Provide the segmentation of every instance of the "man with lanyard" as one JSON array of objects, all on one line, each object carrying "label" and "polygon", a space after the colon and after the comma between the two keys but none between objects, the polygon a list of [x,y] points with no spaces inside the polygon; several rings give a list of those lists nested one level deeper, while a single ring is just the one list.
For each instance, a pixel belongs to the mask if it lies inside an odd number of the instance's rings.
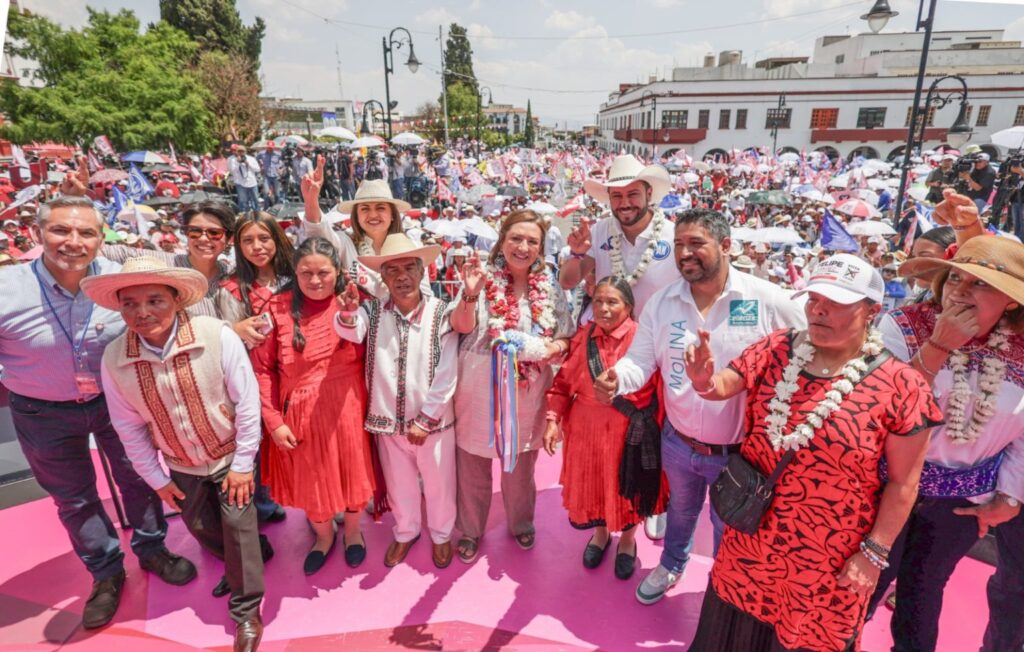
[{"label": "man with lanyard", "polygon": [[[75,552],[93,576],[94,585],[83,612],[83,626],[88,629],[102,627],[112,619],[119,605],[125,572],[118,536],[99,498],[89,441],[90,433],[109,462],[114,477],[123,498],[127,519],[132,528],[132,547],[142,568],[175,585],[186,584],[196,576],[195,566],[187,559],[170,553],[164,545],[167,529],[160,498],[135,472],[111,423],[99,378],[103,348],[125,329],[119,313],[95,306],[78,288],[85,277],[118,271],[119,265],[96,256],[103,241],[103,220],[88,197],[64,196],[41,206],[35,230],[44,250],[40,259],[4,271],[1,281],[10,294],[0,306],[0,363],[3,367],[2,381],[10,393],[10,406],[17,437],[37,481],[52,496]],[[85,191],[81,180],[68,190]]]},{"label": "man with lanyard", "polygon": [[944,200],[942,192],[944,188],[953,186],[956,180],[956,173],[953,169],[953,165],[957,157],[951,154],[944,154],[941,159],[939,166],[930,172],[925,182],[929,189],[926,198],[928,202],[936,204]]},{"label": "man with lanyard", "polygon": [[[668,478],[670,493],[667,529],[660,564],[638,586],[635,597],[643,604],[655,604],[680,579],[691,554],[694,530],[705,501],[709,485],[714,482],[732,452],[737,452],[742,438],[745,399],[741,395],[723,402],[704,401],[690,384],[683,369],[685,348],[697,340],[698,328],[711,332],[710,347],[722,367],[748,347],[778,329],[807,327],[801,302],[792,300],[789,293],[768,282],[731,268],[729,261],[731,243],[729,223],[723,215],[710,209],[692,209],[679,215],[674,231],[674,261],[678,269],[675,281],[649,299],[650,308],[641,313],[638,329],[626,356],[596,379],[595,390],[598,400],[610,403],[613,397],[638,391],[659,370],[662,377],[666,415],[662,439],[662,468]],[[724,527],[717,514],[711,510],[716,552]]]},{"label": "man with lanyard", "polygon": [[963,194],[972,199],[980,214],[984,210],[992,193],[996,179],[996,174],[989,164],[990,156],[983,152],[978,154],[972,171],[959,173],[959,178],[967,184],[967,190]]},{"label": "man with lanyard", "polygon": [[[657,206],[671,188],[671,182],[666,169],[658,165],[645,166],[631,154],[614,158],[605,181],[592,178],[584,182],[584,190],[596,200],[610,205],[612,216],[599,221],[591,228],[585,218],[570,234],[567,241],[571,253],[559,271],[559,281],[563,289],[575,289],[593,270],[596,281],[612,275],[626,279],[632,288],[636,303],[635,312],[638,319],[645,305],[655,293],[679,278],[672,260],[671,233],[672,225]],[[658,539],[664,536],[665,518],[661,515],[650,517],[645,525],[648,537]]]}]

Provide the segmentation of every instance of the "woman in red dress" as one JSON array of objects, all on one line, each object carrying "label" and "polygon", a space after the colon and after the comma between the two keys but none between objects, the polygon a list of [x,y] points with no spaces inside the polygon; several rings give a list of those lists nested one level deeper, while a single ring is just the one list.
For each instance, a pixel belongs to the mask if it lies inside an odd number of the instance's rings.
[{"label": "woman in red dress", "polygon": [[366,558],[365,543],[360,530],[359,514],[373,495],[373,471],[370,440],[363,427],[368,394],[363,378],[363,347],[339,339],[332,325],[339,308],[335,297],[346,286],[339,256],[333,245],[321,238],[312,238],[300,244],[295,256],[296,287],[273,297],[268,308],[276,327],[264,343],[252,351],[253,365],[260,385],[264,423],[275,445],[266,449],[262,465],[263,477],[276,501],[305,511],[317,538],[303,566],[307,575],[317,572],[324,564],[335,543],[334,514],[344,512],[344,538],[346,563],[355,568]]},{"label": "woman in red dress", "polygon": [[[943,417],[922,374],[885,352],[880,333],[870,326],[880,309],[884,286],[879,273],[858,257],[841,254],[819,263],[806,288],[808,332],[778,331],[751,347],[715,375],[707,333],[701,330],[699,346],[688,349],[685,366],[696,392],[707,400],[721,400],[746,391],[746,437],[741,449],[741,457],[767,478],[789,450],[797,451],[780,475],[770,505],[753,535],[727,527],[714,563],[692,649],[696,652],[721,651],[749,652],[857,650],[866,607],[893,544],[913,506],[931,429]],[[890,479],[883,489],[879,474],[879,461],[885,455]]]},{"label": "woman in red dress", "polygon": [[[583,552],[583,567],[594,569],[601,563],[613,532],[621,532],[615,563],[615,576],[625,581],[633,574],[636,559],[635,526],[648,516],[663,512],[668,486],[660,467],[660,436],[663,413],[657,400],[657,376],[639,391],[610,406],[599,403],[594,395],[594,378],[626,354],[638,326],[631,316],[634,300],[630,286],[622,278],[606,277],[595,286],[593,298],[593,323],[583,326],[572,339],[568,356],[547,393],[547,426],[544,437],[545,450],[552,455],[564,431],[563,465],[561,475],[563,502],[574,528],[596,530]],[[645,458],[640,452],[655,454]]]}]

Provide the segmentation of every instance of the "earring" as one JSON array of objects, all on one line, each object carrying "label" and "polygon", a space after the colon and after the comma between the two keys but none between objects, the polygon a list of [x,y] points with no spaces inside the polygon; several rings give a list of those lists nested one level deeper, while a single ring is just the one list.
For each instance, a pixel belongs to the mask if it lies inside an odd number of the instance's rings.
[{"label": "earring", "polygon": [[1016,303],[1011,303],[1007,305],[1005,312],[1010,312],[1020,308],[1020,304]]}]

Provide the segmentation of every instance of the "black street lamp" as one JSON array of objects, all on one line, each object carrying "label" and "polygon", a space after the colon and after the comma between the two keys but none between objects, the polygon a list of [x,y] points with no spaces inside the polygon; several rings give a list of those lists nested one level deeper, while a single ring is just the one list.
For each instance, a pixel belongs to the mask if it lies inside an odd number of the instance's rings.
[{"label": "black street lamp", "polygon": [[486,91],[488,96],[488,108],[493,102],[493,95],[491,89],[486,86],[478,87],[477,97],[478,101],[476,121],[476,137],[477,145],[476,157],[479,161],[481,154],[481,129],[480,125],[482,109],[482,100],[483,92]]},{"label": "black street lamp", "polygon": [[778,99],[778,104],[774,114],[770,121],[771,123],[771,132],[773,143],[772,158],[778,157],[778,150],[777,143],[778,131],[780,127],[785,121],[785,115],[783,110],[786,106],[785,95],[781,94]]},{"label": "black street lamp", "polygon": [[[390,98],[389,75],[394,73],[393,56],[393,49],[400,49],[407,40],[409,48],[409,56],[405,64],[414,75],[419,67],[420,63],[414,52],[412,38],[408,30],[403,27],[397,27],[390,32],[389,36],[383,38],[383,50],[385,73],[386,110],[387,140],[390,141],[392,134],[392,128],[391,109],[397,105],[397,101],[393,104]],[[396,40],[394,36],[397,31],[402,31],[407,35],[405,39]]]},{"label": "black street lamp", "polygon": [[369,127],[368,118],[367,119],[368,110],[372,105],[376,105],[379,109],[382,115],[385,113],[383,105],[378,101],[374,99],[364,102],[362,113],[362,120],[359,135],[364,136],[372,135],[372,131]]},{"label": "black street lamp", "polygon": [[641,97],[640,104],[641,109],[644,106],[646,98],[650,97],[652,101],[652,108],[650,125],[651,129],[651,159],[654,160],[655,156],[657,129],[655,123],[657,116],[657,111],[656,107],[657,101],[657,94],[650,90],[645,90]]},{"label": "black street lamp", "polygon": [[[920,127],[916,145],[923,151],[925,142],[925,131],[930,111],[930,105],[934,103],[937,109],[943,108],[953,101],[954,97],[960,97],[960,106],[957,117],[947,132],[946,139],[950,146],[959,150],[970,138],[972,131],[967,121],[968,99],[968,88],[965,80],[960,75],[947,75],[936,80],[931,84],[926,97],[923,114],[920,118]],[[962,86],[962,90],[955,90],[943,95],[938,89],[939,84],[948,79],[957,81]]]}]

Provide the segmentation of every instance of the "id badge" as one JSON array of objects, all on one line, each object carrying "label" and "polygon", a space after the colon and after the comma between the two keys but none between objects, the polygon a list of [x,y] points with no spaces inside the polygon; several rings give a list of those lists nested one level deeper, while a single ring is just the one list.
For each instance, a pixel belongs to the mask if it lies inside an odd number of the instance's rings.
[{"label": "id badge", "polygon": [[85,371],[75,372],[75,382],[80,395],[84,396],[100,394],[100,390],[98,380],[95,374]]}]

